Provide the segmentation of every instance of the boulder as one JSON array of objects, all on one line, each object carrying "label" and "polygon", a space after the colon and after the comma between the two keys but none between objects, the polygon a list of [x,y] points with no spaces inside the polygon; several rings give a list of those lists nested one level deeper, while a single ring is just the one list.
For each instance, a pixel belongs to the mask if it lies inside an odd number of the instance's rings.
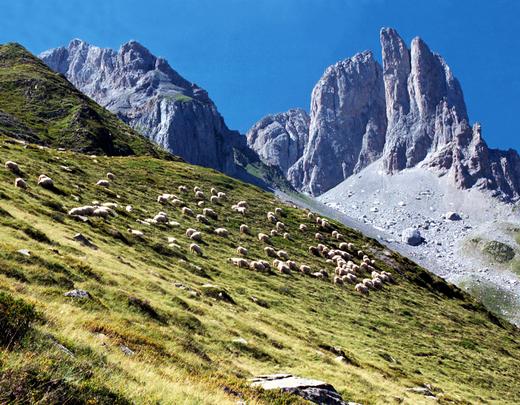
[{"label": "boulder", "polygon": [[448,220],[453,221],[458,221],[462,219],[462,218],[458,213],[454,212],[448,212],[445,214],[445,218]]},{"label": "boulder", "polygon": [[424,242],[424,239],[421,234],[419,230],[415,228],[405,228],[407,229],[403,230],[401,238],[403,243],[405,243],[412,246],[417,246]]}]

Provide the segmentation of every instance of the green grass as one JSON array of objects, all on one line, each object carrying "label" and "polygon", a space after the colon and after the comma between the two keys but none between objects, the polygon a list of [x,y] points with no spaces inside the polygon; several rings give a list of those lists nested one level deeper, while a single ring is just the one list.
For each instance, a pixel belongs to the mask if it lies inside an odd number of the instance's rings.
[{"label": "green grass", "polygon": [[[250,258],[266,258],[255,234],[272,230],[265,213],[283,205],[290,239],[272,238],[273,247],[286,250],[291,258],[316,270],[334,268],[307,252],[317,228],[302,210],[281,204],[273,195],[205,168],[147,157],[98,157],[14,144],[0,137],[0,291],[35,308],[41,320],[33,323],[14,347],[0,350],[0,402],[62,403],[74,398],[87,403],[176,403],[235,404],[240,398],[248,403],[302,403],[299,398],[275,392],[265,392],[248,386],[247,379],[257,374],[286,372],[330,382],[346,399],[366,404],[387,403],[432,403],[406,388],[431,383],[441,403],[483,403],[510,404],[519,403],[520,335],[516,328],[492,315],[465,293],[363,235],[331,221],[347,240],[376,260],[376,267],[394,273],[397,283],[367,296],[356,294],[352,286],[341,287],[300,274],[257,273],[230,265],[238,244],[248,248]],[[202,212],[193,199],[193,186],[200,186],[208,196],[212,186],[228,194],[228,201],[220,206],[208,203],[220,216],[206,226],[182,215],[178,207],[160,205],[156,200],[159,193],[176,193],[181,183],[190,189],[182,198],[196,213]],[[95,201],[118,203],[117,216],[106,220],[90,217],[88,222],[76,221],[65,213],[71,208]],[[203,232],[203,258],[190,254],[185,230],[191,226]],[[14,175],[2,168],[6,159],[18,162],[29,187],[26,191],[14,188]],[[165,211],[180,227],[140,225],[136,220],[153,217],[158,211]],[[42,172],[55,179],[55,191],[40,188],[35,183]],[[73,299],[62,295],[73,288],[88,290],[92,299]],[[107,190],[94,184],[109,171],[118,176]],[[245,218],[229,208],[239,200],[247,200],[250,207]],[[98,249],[80,245],[72,239],[79,231],[91,240]],[[223,226],[231,232],[228,238],[217,237],[212,230]],[[239,224],[248,223],[254,236],[240,235]],[[134,237],[126,230],[130,227],[144,231],[144,238]],[[168,235],[177,238],[180,249],[167,246]],[[309,224],[308,233],[298,232],[299,223]],[[122,353],[121,344],[134,352],[133,356]],[[328,233],[325,244],[338,246]],[[30,258],[16,252],[20,249],[29,249]],[[348,360],[339,364],[335,359],[339,353]],[[135,208],[129,213],[123,208],[129,203]]]},{"label": "green grass", "polygon": [[60,147],[88,153],[115,155],[151,155],[157,157],[168,157],[168,154],[162,151],[112,114],[78,91],[61,75],[52,71],[41,61],[18,44],[0,45],[0,134],[34,142],[39,142],[56,147]]}]

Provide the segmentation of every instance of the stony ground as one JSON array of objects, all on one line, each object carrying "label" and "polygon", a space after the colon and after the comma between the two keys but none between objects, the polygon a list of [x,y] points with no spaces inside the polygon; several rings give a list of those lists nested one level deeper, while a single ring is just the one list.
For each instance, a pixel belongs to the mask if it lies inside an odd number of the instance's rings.
[{"label": "stony ground", "polygon": [[[502,203],[476,190],[463,191],[450,186],[448,181],[420,168],[414,168],[392,176],[382,176],[376,163],[321,196],[317,199],[327,206],[337,210],[371,228],[375,237],[440,275],[477,295],[494,310],[516,323],[520,324],[520,282],[514,267],[498,263],[482,256],[470,241],[475,239],[504,240],[515,246],[517,242],[505,228],[513,229],[520,224],[520,218],[511,206]],[[403,230],[410,227],[417,228],[424,239],[424,243],[412,247],[403,242],[401,237]],[[452,211],[460,215],[461,220],[448,220],[445,215]]]}]

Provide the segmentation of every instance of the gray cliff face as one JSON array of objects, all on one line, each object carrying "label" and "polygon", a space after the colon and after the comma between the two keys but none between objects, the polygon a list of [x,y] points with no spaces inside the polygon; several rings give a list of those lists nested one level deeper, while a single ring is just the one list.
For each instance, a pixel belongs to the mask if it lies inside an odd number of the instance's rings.
[{"label": "gray cliff face", "polygon": [[467,126],[468,119],[462,91],[458,82],[454,77],[450,69],[440,56],[431,52],[427,45],[419,38],[413,39],[410,51],[394,29],[382,29],[380,37],[382,49],[384,79],[388,125],[383,156],[384,167],[389,174],[415,165],[424,160],[430,152],[434,152],[453,140],[456,135]]},{"label": "gray cliff face", "polygon": [[[420,165],[441,175],[448,175],[457,187],[463,189],[474,188],[489,190],[496,196],[508,201],[520,199],[520,158],[517,152],[510,150],[505,152],[488,148],[481,135],[480,125],[470,126],[461,86],[442,57],[432,52],[420,38],[415,38],[409,48],[394,29],[384,27],[380,33],[383,67],[379,66],[370,52],[364,52],[329,67],[312,92],[309,132],[307,138],[301,133],[298,138],[307,141],[299,159],[294,164],[294,157],[301,149],[293,147],[291,158],[280,163],[280,156],[287,156],[288,146],[279,147],[285,154],[274,154],[266,141],[248,143],[264,160],[279,165],[295,188],[313,195],[318,195],[330,189],[376,160],[380,159],[387,175]],[[262,120],[252,128],[277,127],[274,123],[278,119],[270,116],[267,124]],[[273,128],[273,134],[264,138],[275,139],[277,135]],[[279,127],[283,127],[285,121],[280,120]]]},{"label": "gray cliff face", "polygon": [[311,100],[311,119],[309,131],[309,138],[301,159],[289,172],[289,179],[296,187],[315,195],[323,193],[381,156],[385,140],[386,123],[384,91],[381,66],[375,61],[371,52],[363,52],[329,67],[313,90]]},{"label": "gray cliff face", "polygon": [[238,132],[229,130],[206,91],[184,79],[168,65],[166,61],[153,55],[142,45],[134,41],[123,44],[118,52],[93,46],[79,40],[73,40],[67,48],[59,48],[47,51],[39,56],[52,69],[66,76],[77,88],[100,104],[116,114],[124,121],[161,146],[191,163],[210,167],[240,178],[241,169],[234,162],[234,148],[247,148],[244,137],[240,136]]},{"label": "gray cliff face", "polygon": [[264,163],[273,166],[278,166],[286,177],[290,168],[302,156],[304,148],[307,142],[310,120],[309,115],[303,109],[293,109],[286,112],[266,116],[255,124],[246,134],[248,144],[252,149],[256,151]]}]

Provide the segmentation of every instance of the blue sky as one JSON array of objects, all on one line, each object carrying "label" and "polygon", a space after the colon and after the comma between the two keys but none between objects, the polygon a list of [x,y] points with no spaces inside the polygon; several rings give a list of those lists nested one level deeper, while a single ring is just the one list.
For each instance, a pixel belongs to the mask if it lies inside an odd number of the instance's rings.
[{"label": "blue sky", "polygon": [[383,26],[395,27],[408,44],[414,36],[421,36],[432,49],[442,54],[462,84],[471,121],[482,122],[484,136],[490,146],[520,149],[520,132],[518,128],[520,85],[520,0],[432,0],[428,1],[410,0],[150,0],[143,1],[13,0],[2,2],[0,17],[0,42],[19,42],[33,52],[38,53],[49,48],[67,44],[73,38],[80,38],[98,46],[117,48],[130,39],[138,40],[155,54],[166,58],[180,74],[208,90],[230,128],[244,131],[267,113],[284,111],[292,107],[309,108],[311,90],[327,66],[365,49],[371,49],[380,60],[379,29]]}]

